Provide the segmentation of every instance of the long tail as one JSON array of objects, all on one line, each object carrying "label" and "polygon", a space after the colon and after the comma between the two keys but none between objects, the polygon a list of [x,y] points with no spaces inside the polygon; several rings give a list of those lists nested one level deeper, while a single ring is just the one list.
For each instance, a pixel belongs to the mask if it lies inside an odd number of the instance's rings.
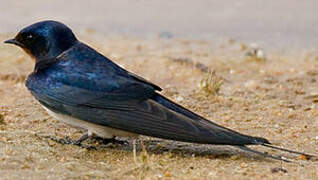
[{"label": "long tail", "polygon": [[[251,149],[245,146],[235,146],[238,148],[245,151],[257,154],[264,157],[269,158],[286,162],[294,162],[286,158],[282,156],[276,156],[265,153]],[[315,157],[317,156],[301,152],[291,150],[279,147],[274,146],[269,144],[263,143],[264,144],[259,144],[259,145],[273,149],[279,150],[285,152],[287,152],[293,154],[302,155],[304,160],[308,160],[313,158],[317,158]]]},{"label": "long tail", "polygon": [[258,151],[251,149],[245,146],[234,146],[244,151],[250,152],[264,157],[276,160],[278,160],[286,162],[293,162],[291,161],[286,159],[280,156],[276,156],[268,154]]},{"label": "long tail", "polygon": [[[211,132],[222,132],[219,137],[218,137],[220,141],[218,143],[214,143],[218,141],[214,140],[211,144],[235,145],[256,145],[266,143],[266,144],[270,144],[270,142],[266,139],[259,137],[255,137],[242,134],[212,122],[193,112],[179,105],[159,94],[156,94],[152,99],[169,109],[185,116],[195,121],[197,121],[200,126],[204,127],[211,130]],[[201,142],[196,142],[199,143]]]},{"label": "long tail", "polygon": [[229,145],[233,145],[245,151],[251,152],[260,155],[264,157],[282,161],[287,162],[292,162],[283,157],[270,155],[265,153],[253,150],[245,146],[246,145],[260,145],[265,147],[274,149],[294,154],[301,155],[305,156],[306,160],[311,158],[316,157],[316,156],[304,153],[283,148],[274,146],[266,139],[260,137],[256,137],[244,135],[218,125],[207,120],[199,115],[194,113],[164,97],[159,94],[156,94],[153,98],[155,101],[164,106],[189,118],[205,123],[210,123],[214,125],[212,126],[217,126],[224,129],[234,133],[236,133],[240,136],[245,137],[245,139],[249,139],[250,141],[243,142],[242,145],[234,144],[229,143]]}]

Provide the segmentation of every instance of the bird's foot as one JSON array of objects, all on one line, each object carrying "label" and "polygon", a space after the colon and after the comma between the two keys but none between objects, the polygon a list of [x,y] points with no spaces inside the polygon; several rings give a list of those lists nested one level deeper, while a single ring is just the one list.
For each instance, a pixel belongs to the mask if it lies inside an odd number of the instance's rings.
[{"label": "bird's foot", "polygon": [[124,140],[119,140],[114,137],[115,138],[107,138],[95,137],[96,140],[100,143],[106,145],[111,143],[112,144],[127,145],[129,145],[129,142]]},{"label": "bird's foot", "polygon": [[55,137],[48,136],[50,137],[47,137],[51,139],[51,140],[61,144],[74,145],[90,150],[96,150],[96,148],[92,146],[87,146],[82,144],[82,142],[86,140],[90,137],[88,133],[85,133],[82,137],[77,140],[73,140],[68,136],[67,135],[65,139],[58,139]]},{"label": "bird's foot", "polygon": [[[73,140],[68,136],[66,136],[65,139],[57,139],[56,142],[59,142],[61,144],[67,144],[80,146],[82,142],[78,140]],[[53,138],[52,140],[54,140]]]}]

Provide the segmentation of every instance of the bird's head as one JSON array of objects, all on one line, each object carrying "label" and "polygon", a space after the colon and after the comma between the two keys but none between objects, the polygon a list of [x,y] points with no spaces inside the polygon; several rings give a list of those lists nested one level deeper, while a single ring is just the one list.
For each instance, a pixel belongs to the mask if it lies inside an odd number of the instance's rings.
[{"label": "bird's head", "polygon": [[9,43],[14,44],[20,47],[32,57],[35,58],[36,62],[57,57],[59,55],[64,51],[68,49],[78,42],[70,28],[63,24],[59,22],[55,21],[42,21],[31,25],[24,28],[12,39],[5,41],[5,43]]}]

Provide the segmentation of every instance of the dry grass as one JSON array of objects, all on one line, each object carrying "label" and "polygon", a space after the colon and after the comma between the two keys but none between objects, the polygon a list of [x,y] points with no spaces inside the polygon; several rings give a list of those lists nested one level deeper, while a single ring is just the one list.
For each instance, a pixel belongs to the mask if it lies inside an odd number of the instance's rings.
[{"label": "dry grass", "polygon": [[[295,56],[268,53],[267,61],[263,63],[245,61],[239,46],[234,43],[225,45],[227,48],[211,48],[212,44],[204,41],[180,40],[141,39],[116,37],[107,39],[100,37],[94,39],[93,34],[88,37],[82,36],[85,41],[124,67],[150,80],[164,88],[163,94],[192,110],[219,124],[247,134],[265,137],[275,144],[292,149],[317,154],[318,148],[318,111],[317,107],[318,87],[318,63],[315,59],[315,52],[302,54]],[[299,163],[284,163],[267,159],[226,146],[209,146],[175,142],[160,140],[144,137],[136,142],[135,154],[132,141],[128,146],[114,145],[101,145],[94,141],[88,141],[86,145],[95,146],[98,150],[88,150],[74,146],[58,144],[44,137],[49,135],[61,138],[68,136],[75,138],[81,136],[81,132],[57,121],[48,116],[30,94],[24,86],[23,81],[33,68],[33,62],[20,50],[12,46],[0,45],[0,112],[1,116],[0,127],[0,169],[1,179],[156,179],[313,179],[317,178],[318,166],[317,161],[301,159],[281,153],[286,156],[293,158]],[[225,79],[224,83],[212,79],[211,83],[213,92],[218,92],[218,96],[213,99],[206,97],[199,87],[200,82],[207,74],[194,65],[198,63],[216,71],[218,76]],[[194,66],[176,62],[171,59],[185,57],[193,60]],[[278,152],[258,147],[251,147],[256,149],[276,154],[282,154]],[[0,36],[1,43],[8,36]]]},{"label": "dry grass", "polygon": [[224,82],[223,78],[218,76],[216,73],[216,71],[211,71],[213,72],[210,72],[201,80],[200,85],[201,89],[206,93],[214,96],[218,94]]}]

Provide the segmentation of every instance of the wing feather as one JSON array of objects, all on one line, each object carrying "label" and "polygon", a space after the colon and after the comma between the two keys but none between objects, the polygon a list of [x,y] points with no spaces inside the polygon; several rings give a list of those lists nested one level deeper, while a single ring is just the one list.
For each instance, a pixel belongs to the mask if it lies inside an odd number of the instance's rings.
[{"label": "wing feather", "polygon": [[152,83],[136,75],[126,71],[92,49],[82,44],[80,44],[67,52],[62,54],[55,63],[40,71],[35,72],[29,76],[26,85],[38,101],[51,110],[93,123],[143,135],[174,140],[190,142],[214,144],[225,144],[238,145],[253,144],[255,140],[266,141],[263,139],[243,135],[213,123],[159,95],[154,91],[162,89]]}]

